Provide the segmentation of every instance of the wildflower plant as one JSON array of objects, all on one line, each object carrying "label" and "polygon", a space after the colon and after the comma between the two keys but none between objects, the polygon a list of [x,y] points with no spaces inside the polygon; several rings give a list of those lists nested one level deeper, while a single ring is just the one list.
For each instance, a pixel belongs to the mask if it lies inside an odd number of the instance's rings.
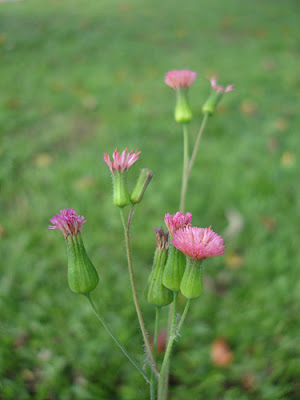
[{"label": "wildflower plant", "polygon": [[[225,250],[223,238],[214,232],[211,227],[205,228],[192,226],[192,212],[184,213],[187,188],[190,175],[198,150],[200,140],[209,117],[215,114],[217,105],[225,93],[232,91],[234,85],[229,85],[225,88],[217,85],[216,78],[211,78],[212,91],[202,108],[203,118],[190,156],[188,125],[193,116],[187,95],[197,76],[195,72],[187,70],[176,70],[167,72],[164,82],[176,91],[176,103],[174,113],[175,120],[183,129],[183,165],[182,182],[179,205],[179,211],[173,214],[165,213],[164,220],[167,229],[166,233],[162,228],[154,228],[156,239],[156,247],[154,253],[153,266],[147,281],[145,295],[147,302],[155,307],[155,324],[153,349],[151,345],[138,298],[131,253],[130,234],[131,223],[135,213],[135,205],[141,202],[153,175],[151,170],[146,168],[142,169],[133,190],[129,190],[127,182],[129,169],[139,160],[140,152],[126,149],[119,153],[116,147],[111,157],[105,153],[103,157],[111,172],[113,184],[113,204],[118,207],[124,232],[129,276],[134,304],[143,339],[148,368],[143,368],[127,350],[111,331],[102,316],[96,308],[90,294],[97,286],[103,284],[99,279],[97,270],[89,259],[83,243],[81,232],[85,219],[73,209],[65,209],[51,219],[49,229],[58,229],[63,233],[67,247],[68,269],[68,282],[71,290],[86,297],[94,313],[104,328],[127,358],[140,373],[150,388],[150,399],[167,400],[169,363],[173,346],[180,333],[192,300],[200,297],[203,290],[202,263],[208,258],[221,256]],[[157,353],[161,307],[169,307],[168,339],[162,362],[159,364]],[[182,315],[178,318],[177,300],[180,292],[187,300]]]}]

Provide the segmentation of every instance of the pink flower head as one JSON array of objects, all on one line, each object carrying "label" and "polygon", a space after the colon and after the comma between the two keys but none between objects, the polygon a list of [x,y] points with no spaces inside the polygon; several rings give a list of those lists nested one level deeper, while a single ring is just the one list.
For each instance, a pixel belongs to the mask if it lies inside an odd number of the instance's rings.
[{"label": "pink flower head", "polygon": [[169,86],[175,90],[177,90],[181,88],[187,88],[191,86],[194,82],[196,78],[197,74],[198,73],[188,70],[174,70],[166,73],[165,78],[165,83]]},{"label": "pink flower head", "polygon": [[226,93],[232,91],[234,87],[234,85],[232,84],[229,85],[224,88],[222,86],[218,85],[217,86],[217,82],[216,77],[212,77],[210,81],[211,83],[212,89],[218,91],[222,93]]},{"label": "pink flower head", "polygon": [[113,158],[113,161],[110,161],[110,158],[108,154],[104,153],[104,160],[110,168],[111,172],[118,171],[123,172],[126,168],[127,172],[129,169],[139,158],[140,151],[138,152],[133,153],[133,150],[127,153],[127,148],[121,153],[117,152],[117,148],[115,148],[112,158]]},{"label": "pink flower head", "polygon": [[192,214],[188,213],[184,214],[178,211],[175,215],[165,214],[165,216],[164,220],[170,234],[173,235],[176,230],[180,228],[182,228],[190,224],[192,218]]},{"label": "pink flower head", "polygon": [[224,254],[225,248],[223,244],[224,241],[222,237],[218,235],[210,228],[201,228],[188,226],[183,228],[179,229],[174,233],[172,243],[176,248],[182,252],[187,256],[193,259],[202,260],[211,257],[216,257]]},{"label": "pink flower head", "polygon": [[77,215],[77,212],[73,209],[66,208],[68,209],[61,210],[59,214],[55,215],[50,221],[53,225],[48,226],[49,229],[59,229],[63,233],[66,239],[69,235],[76,236],[81,230],[82,226],[85,221],[83,216]]}]

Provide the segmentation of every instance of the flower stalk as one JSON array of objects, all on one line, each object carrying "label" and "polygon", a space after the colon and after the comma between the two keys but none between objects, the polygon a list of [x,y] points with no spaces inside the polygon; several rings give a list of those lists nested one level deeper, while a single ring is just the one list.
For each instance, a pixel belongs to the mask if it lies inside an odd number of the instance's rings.
[{"label": "flower stalk", "polygon": [[128,264],[128,268],[133,298],[140,327],[144,341],[145,349],[149,364],[151,368],[157,377],[159,377],[159,372],[156,361],[155,361],[148,336],[146,330],[138,300],[133,269],[132,264],[131,251],[130,244],[129,227],[129,223],[126,227],[123,209],[120,209],[121,220],[123,225],[126,247],[126,251]]},{"label": "flower stalk", "polygon": [[146,381],[148,383],[150,383],[148,376],[146,374],[136,361],[128,352],[125,348],[120,342],[112,333],[106,324],[104,320],[100,315],[95,306],[91,298],[90,293],[89,293],[85,295],[94,313],[106,331],[123,353],[128,359],[135,367],[140,373]]}]

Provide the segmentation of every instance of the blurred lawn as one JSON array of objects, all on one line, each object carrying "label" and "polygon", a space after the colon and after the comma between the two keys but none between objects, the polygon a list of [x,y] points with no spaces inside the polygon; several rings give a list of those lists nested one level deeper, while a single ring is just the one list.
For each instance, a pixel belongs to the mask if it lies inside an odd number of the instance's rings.
[{"label": "blurred lawn", "polygon": [[[164,212],[177,212],[180,186],[182,157],[181,131],[173,120],[174,94],[163,82],[166,70],[188,68],[200,73],[190,95],[196,119],[190,127],[194,138],[199,123],[201,106],[210,92],[209,77],[215,73],[223,84],[234,82],[236,90],[222,101],[216,116],[209,121],[190,182],[187,205],[195,225],[211,226],[220,234],[227,228],[226,211],[237,210],[244,219],[244,231],[227,241],[227,254],[223,257],[207,262],[205,293],[193,306],[182,335],[174,351],[170,392],[172,400],[201,399],[243,400],[250,399],[300,399],[299,311],[300,293],[299,268],[300,205],[299,168],[299,125],[300,54],[299,5],[297,1],[251,1],[186,0],[183,4],[168,0],[163,1],[73,0],[28,1],[0,4],[0,119],[1,135],[0,154],[1,206],[0,221],[1,271],[0,290],[0,399],[119,400],[148,399],[148,390],[142,379],[119,352],[97,323],[83,297],[74,295],[68,288],[66,278],[66,257],[62,234],[47,230],[48,220],[62,208],[73,207],[86,217],[84,236],[86,247],[100,274],[101,283],[94,293],[95,301],[122,342],[144,363],[141,338],[131,298],[119,212],[111,204],[111,179],[103,158],[103,151],[111,153],[115,146],[142,150],[139,166],[153,169],[154,177],[142,205],[138,207],[133,226],[134,265],[142,307],[147,321],[153,321],[153,308],[144,302],[143,293],[155,246],[153,228],[162,224]],[[221,337],[225,338],[234,354],[233,362],[225,368],[216,367],[209,358],[212,342]],[[147,322],[149,332],[153,330],[153,322]]]}]

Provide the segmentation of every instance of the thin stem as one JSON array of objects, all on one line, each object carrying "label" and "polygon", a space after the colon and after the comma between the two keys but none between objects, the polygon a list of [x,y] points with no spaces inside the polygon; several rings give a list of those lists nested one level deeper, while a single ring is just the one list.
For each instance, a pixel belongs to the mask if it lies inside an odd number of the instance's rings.
[{"label": "thin stem", "polygon": [[192,168],[197,154],[197,152],[202,135],[208,119],[209,115],[208,113],[205,113],[197,136],[192,154],[187,170],[186,175],[186,180],[188,180]]},{"label": "thin stem", "polygon": [[133,297],[134,302],[139,323],[142,333],[144,341],[146,352],[147,357],[151,368],[159,378],[159,371],[155,360],[153,354],[148,336],[146,330],[138,300],[135,283],[134,275],[132,265],[130,245],[129,231],[125,224],[123,209],[120,209],[120,213],[124,231],[126,245],[126,249],[128,264],[128,268]]},{"label": "thin stem", "polygon": [[[168,393],[169,380],[170,364],[170,357],[169,359],[166,368],[165,374],[164,385],[164,392],[163,399],[167,399]],[[170,335],[172,323],[173,309],[173,303],[171,303],[169,308],[168,323],[168,338]]]},{"label": "thin stem", "polygon": [[188,299],[185,306],[183,313],[177,328],[177,334],[179,334],[183,324],[188,311],[191,303],[192,299]]},{"label": "thin stem", "polygon": [[91,307],[96,316],[106,331],[111,337],[123,353],[135,367],[140,373],[148,383],[150,383],[148,378],[144,371],[142,369],[137,362],[127,351],[124,347],[115,336],[111,332],[101,316],[99,314],[90,296],[90,293],[88,293],[85,295],[88,300]]},{"label": "thin stem", "polygon": [[185,201],[188,184],[189,179],[190,175],[197,153],[200,141],[209,115],[206,113],[203,118],[197,137],[195,143],[191,158],[189,162],[187,162],[187,165],[184,171],[184,178],[183,178],[181,194],[180,199],[180,212],[184,212]]},{"label": "thin stem", "polygon": [[183,212],[184,210],[185,196],[187,184],[187,179],[186,179],[188,164],[189,163],[188,156],[188,131],[187,124],[183,124],[183,166],[182,183],[180,201],[180,211]]},{"label": "thin stem", "polygon": [[160,374],[160,376],[158,384],[158,400],[163,400],[164,396],[164,390],[165,374],[168,363],[171,353],[173,343],[177,335],[176,330],[176,322],[177,304],[178,292],[173,292],[173,308],[172,321],[169,339],[161,369]]},{"label": "thin stem", "polygon": [[[153,351],[155,359],[157,358],[157,347],[158,339],[159,325],[160,313],[161,307],[156,307],[155,318],[155,327],[154,334]],[[150,390],[150,398],[151,400],[155,400],[155,386],[154,373],[155,372],[151,371]]]},{"label": "thin stem", "polygon": [[155,323],[154,340],[154,345],[153,350],[155,359],[157,356],[157,347],[158,341],[159,325],[160,315],[161,307],[156,307]]}]

